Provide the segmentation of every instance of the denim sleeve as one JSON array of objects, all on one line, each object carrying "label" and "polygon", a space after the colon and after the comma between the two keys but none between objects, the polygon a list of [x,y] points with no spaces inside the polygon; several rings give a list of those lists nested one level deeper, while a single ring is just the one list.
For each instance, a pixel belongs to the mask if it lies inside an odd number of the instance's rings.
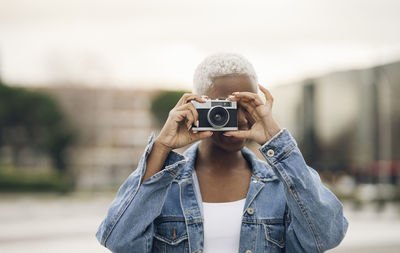
[{"label": "denim sleeve", "polygon": [[287,129],[283,129],[279,133],[266,143],[259,148],[260,151],[281,181],[284,185],[289,217],[286,229],[286,248],[287,252],[323,252],[338,245],[342,240],[347,230],[348,224],[346,219],[343,215],[343,206],[333,193],[323,185],[317,172],[306,164],[296,142]]},{"label": "denim sleeve", "polygon": [[154,231],[153,222],[156,217],[160,215],[163,204],[164,204],[167,192],[172,182],[183,166],[186,160],[183,156],[173,151],[169,153],[165,162],[161,170],[140,184],[146,170],[146,162],[154,144],[154,133],[152,133],[145,151],[140,160],[137,169],[129,175],[129,176],[120,187],[116,196],[109,207],[108,212],[105,218],[101,223],[97,231],[96,236],[99,242],[113,252],[123,253],[124,252],[151,252]]}]

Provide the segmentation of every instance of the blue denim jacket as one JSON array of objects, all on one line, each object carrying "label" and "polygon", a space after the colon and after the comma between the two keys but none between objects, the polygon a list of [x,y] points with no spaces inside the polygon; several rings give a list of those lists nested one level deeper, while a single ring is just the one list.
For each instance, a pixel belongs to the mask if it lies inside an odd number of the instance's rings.
[{"label": "blue denim jacket", "polygon": [[[242,154],[252,167],[252,174],[243,212],[240,239],[239,252],[247,253],[270,252],[321,252],[339,245],[347,230],[348,223],[343,214],[342,204],[322,183],[316,171],[307,166],[294,139],[287,130],[283,130],[259,148],[266,161],[262,161],[246,147],[241,150]],[[153,133],[137,168],[121,186],[97,232],[96,236],[100,243],[114,252],[138,252],[199,253],[203,252],[203,226],[202,203],[199,186],[194,168],[199,142],[195,143],[181,155],[173,151],[169,153],[162,170],[140,184],[146,169],[146,162],[154,142],[154,133]]]}]

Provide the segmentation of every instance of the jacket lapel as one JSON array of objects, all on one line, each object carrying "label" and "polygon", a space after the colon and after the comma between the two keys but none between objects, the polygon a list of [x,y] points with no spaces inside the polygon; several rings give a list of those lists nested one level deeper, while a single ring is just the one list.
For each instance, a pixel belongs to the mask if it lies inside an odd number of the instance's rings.
[{"label": "jacket lapel", "polygon": [[185,179],[180,182],[181,200],[181,204],[185,218],[186,222],[189,244],[190,252],[199,252],[195,250],[203,250],[203,243],[204,239],[203,230],[203,219],[200,211],[199,204],[195,196],[195,190],[193,186],[193,181],[191,177]]}]

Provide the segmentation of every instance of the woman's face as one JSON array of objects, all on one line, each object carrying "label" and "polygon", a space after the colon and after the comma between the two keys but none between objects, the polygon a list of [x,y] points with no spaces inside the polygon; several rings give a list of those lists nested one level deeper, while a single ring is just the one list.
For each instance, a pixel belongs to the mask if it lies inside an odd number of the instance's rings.
[{"label": "woman's face", "polygon": [[[206,94],[210,99],[227,99],[229,95],[232,95],[232,93],[237,91],[241,92],[245,91],[254,93],[258,93],[255,86],[247,75],[232,75],[230,76],[226,76],[218,77],[214,79],[213,84],[208,90]],[[224,132],[216,131],[210,138],[213,143],[222,149],[232,151],[237,151],[241,149],[246,145],[247,139],[243,139],[234,137],[223,136]],[[251,126],[249,122],[246,118],[243,108],[238,104],[238,126],[239,130],[248,130]]]}]

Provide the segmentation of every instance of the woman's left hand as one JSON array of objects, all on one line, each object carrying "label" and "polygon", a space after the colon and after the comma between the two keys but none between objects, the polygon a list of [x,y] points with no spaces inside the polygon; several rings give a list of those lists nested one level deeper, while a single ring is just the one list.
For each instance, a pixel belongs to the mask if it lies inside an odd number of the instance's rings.
[{"label": "woman's left hand", "polygon": [[251,139],[261,145],[265,144],[269,140],[281,130],[277,123],[275,121],[272,116],[272,112],[273,98],[269,91],[265,88],[259,84],[259,87],[265,96],[266,100],[265,105],[257,94],[249,92],[234,92],[228,99],[232,101],[236,101],[245,109],[253,124],[249,130],[228,131],[223,134],[226,136],[233,136],[235,137]]}]

